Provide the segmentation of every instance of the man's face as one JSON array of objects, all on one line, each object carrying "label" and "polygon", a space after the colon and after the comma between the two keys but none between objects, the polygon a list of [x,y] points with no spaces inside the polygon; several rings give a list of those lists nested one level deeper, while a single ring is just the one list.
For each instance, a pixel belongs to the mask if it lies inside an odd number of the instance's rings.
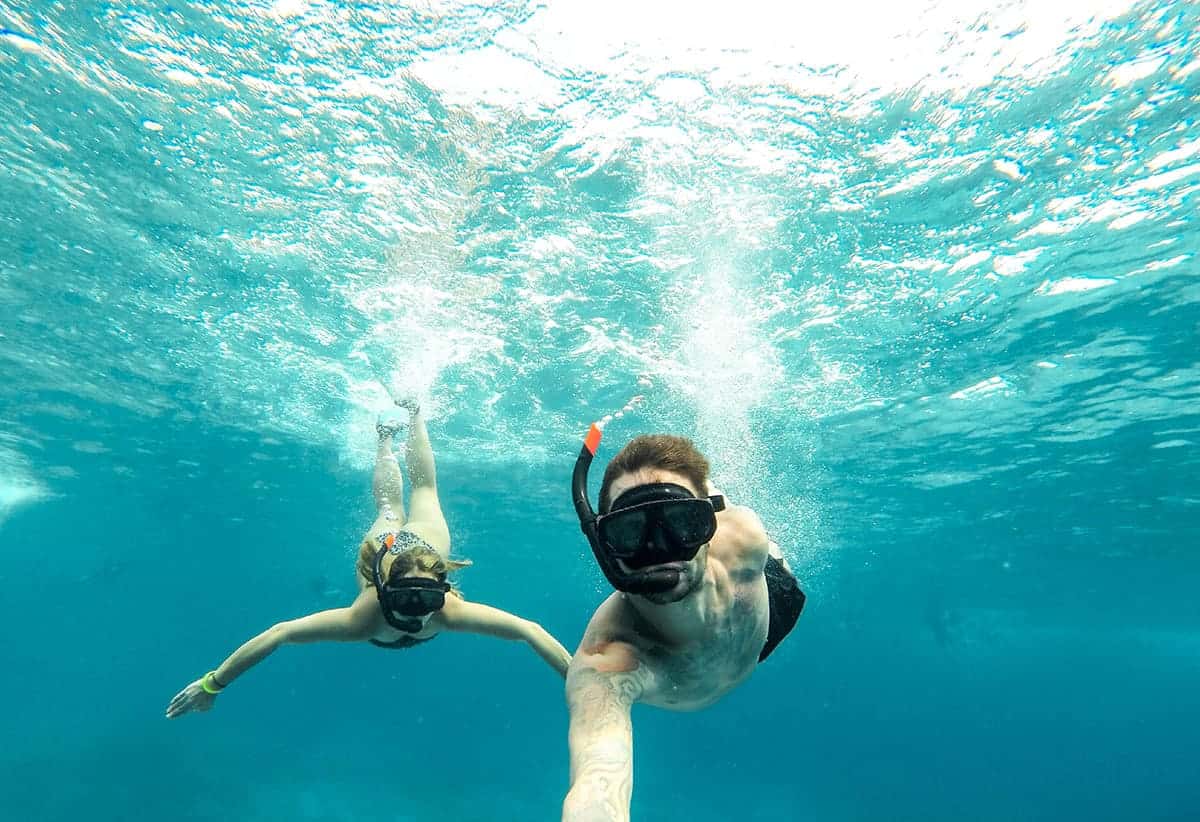
[{"label": "man's face", "polygon": [[[671,568],[679,570],[679,581],[674,587],[664,592],[643,595],[645,599],[658,604],[665,604],[682,600],[698,588],[703,581],[706,566],[707,548],[705,544],[691,560],[663,563],[650,568]],[[618,500],[626,491],[644,485],[655,483],[669,483],[681,486],[696,496],[702,495],[687,478],[677,473],[661,469],[648,468],[616,476],[609,488],[609,500]],[[647,569],[633,569],[618,558],[617,562],[624,572]]]}]

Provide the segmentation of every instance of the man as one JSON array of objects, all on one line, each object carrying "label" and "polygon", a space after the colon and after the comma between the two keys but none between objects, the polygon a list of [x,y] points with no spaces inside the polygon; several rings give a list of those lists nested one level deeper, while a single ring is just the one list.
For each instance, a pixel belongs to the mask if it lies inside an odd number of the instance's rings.
[{"label": "man", "polygon": [[571,786],[564,803],[563,822],[629,820],[632,785],[632,703],[641,702],[673,710],[696,710],[711,705],[746,679],[794,626],[806,600],[775,544],[769,540],[757,515],[747,507],[728,506],[708,481],[709,464],[688,439],[666,435],[639,436],[628,444],[607,466],[600,490],[600,516],[591,509],[586,490],[587,470],[599,444],[600,428],[592,425],[575,468],[573,496],[582,527],[604,574],[616,590],[594,613],[567,674]]}]

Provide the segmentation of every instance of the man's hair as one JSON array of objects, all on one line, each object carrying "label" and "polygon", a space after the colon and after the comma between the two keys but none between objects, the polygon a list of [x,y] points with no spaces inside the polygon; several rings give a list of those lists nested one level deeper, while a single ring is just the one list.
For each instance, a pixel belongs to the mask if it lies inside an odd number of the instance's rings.
[{"label": "man's hair", "polygon": [[710,464],[689,439],[671,435],[640,435],[631,441],[615,455],[606,468],[600,490],[600,513],[607,513],[613,501],[609,496],[611,485],[618,476],[648,468],[668,471],[682,475],[690,482],[701,496],[706,493]]}]

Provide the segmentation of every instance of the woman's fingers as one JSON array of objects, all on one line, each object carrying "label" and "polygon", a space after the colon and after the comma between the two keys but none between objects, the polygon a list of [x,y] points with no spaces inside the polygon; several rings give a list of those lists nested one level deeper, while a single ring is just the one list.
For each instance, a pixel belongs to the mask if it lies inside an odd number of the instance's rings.
[{"label": "woman's fingers", "polygon": [[168,705],[166,712],[166,718],[174,718],[185,714],[190,711],[206,711],[212,708],[215,701],[211,697],[206,699],[197,683],[193,683],[177,694]]},{"label": "woman's fingers", "polygon": [[190,686],[175,696],[168,705],[167,712],[167,717],[172,717],[180,715],[186,712],[191,706],[192,699],[189,694]]}]

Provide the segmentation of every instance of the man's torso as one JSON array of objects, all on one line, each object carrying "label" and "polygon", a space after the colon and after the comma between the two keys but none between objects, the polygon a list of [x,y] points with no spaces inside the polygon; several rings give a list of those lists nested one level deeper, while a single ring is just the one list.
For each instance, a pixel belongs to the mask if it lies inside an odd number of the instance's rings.
[{"label": "man's torso", "polygon": [[686,636],[670,638],[662,635],[636,611],[624,594],[615,594],[598,610],[593,627],[597,638],[628,645],[642,670],[640,702],[674,710],[687,711],[708,707],[748,678],[754,670],[767,637],[770,605],[761,561],[745,562],[745,539],[755,539],[761,528],[752,512],[743,509],[724,521],[709,548],[708,566],[701,586],[688,597],[689,614],[694,614]]}]

